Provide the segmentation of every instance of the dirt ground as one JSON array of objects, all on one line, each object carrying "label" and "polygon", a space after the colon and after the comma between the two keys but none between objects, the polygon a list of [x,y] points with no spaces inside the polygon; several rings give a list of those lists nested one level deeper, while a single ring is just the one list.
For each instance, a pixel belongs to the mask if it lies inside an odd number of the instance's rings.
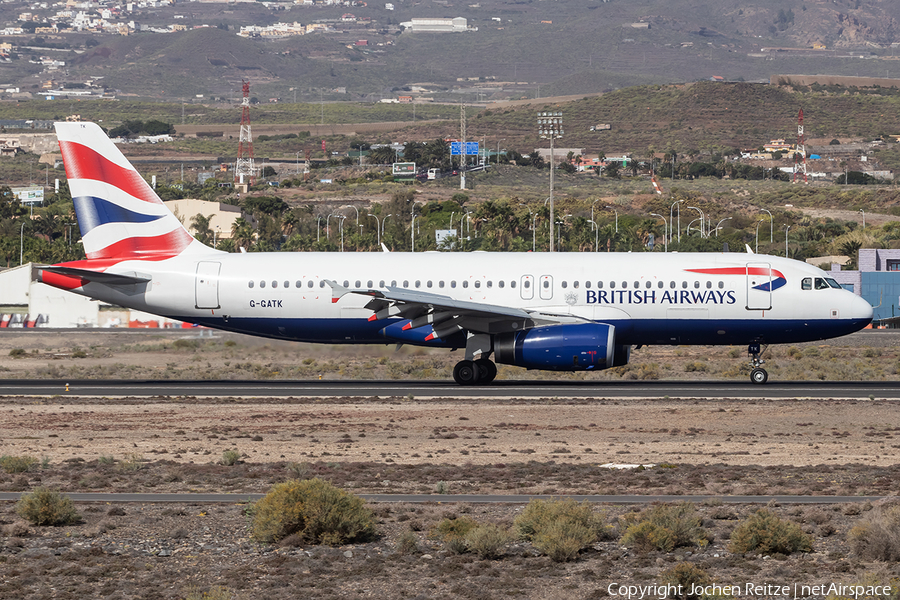
[{"label": "dirt ground", "polygon": [[[287,478],[319,477],[354,493],[684,494],[892,495],[899,487],[897,403],[879,400],[808,399],[731,401],[658,398],[628,401],[408,399],[78,398],[0,398],[0,456],[34,457],[32,469],[15,474],[0,470],[0,491],[29,491],[41,485],[65,492],[106,491],[161,492],[174,491],[263,492]],[[224,598],[613,598],[617,584],[655,585],[675,565],[688,561],[719,583],[788,586],[872,581],[897,582],[900,567],[861,555],[849,540],[850,529],[882,508],[868,504],[769,507],[813,536],[812,552],[771,556],[734,553],[728,539],[737,525],[760,507],[710,502],[697,507],[709,544],[645,553],[621,545],[627,515],[641,507],[600,506],[612,533],[567,563],[554,563],[524,540],[509,541],[498,560],[457,553],[431,533],[439,520],[463,515],[508,527],[523,507],[466,505],[374,505],[380,536],[372,542],[339,547],[262,545],[250,540],[247,505],[79,504],[82,523],[58,528],[34,527],[15,513],[13,503],[0,505],[0,598],[182,598],[212,591]],[[225,336],[204,338],[182,332],[0,335],[0,377],[90,375],[112,377],[315,377],[443,377],[456,357],[415,350],[308,347]],[[770,373],[805,372],[809,378],[841,365],[859,377],[897,378],[893,337],[871,333],[834,342],[777,349]],[[727,349],[666,348],[636,355],[634,368],[606,376],[636,379],[654,371],[661,378],[724,378],[744,360]],[[226,450],[236,450],[242,458],[236,465],[222,464]],[[787,597],[793,594],[742,593],[730,597]],[[643,464],[643,469],[610,469],[607,463]],[[414,549],[400,543],[410,531],[416,538]]]}]

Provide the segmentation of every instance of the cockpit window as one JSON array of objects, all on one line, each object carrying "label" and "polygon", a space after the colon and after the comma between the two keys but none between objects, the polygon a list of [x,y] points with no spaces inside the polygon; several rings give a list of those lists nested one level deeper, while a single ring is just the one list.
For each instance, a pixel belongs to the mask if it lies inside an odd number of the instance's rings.
[{"label": "cockpit window", "polygon": [[835,280],[831,278],[826,278],[825,280],[831,288],[838,289],[842,289],[839,283]]},{"label": "cockpit window", "polygon": [[801,289],[805,291],[807,290],[811,290],[812,288],[812,278],[803,278],[801,282]]},{"label": "cockpit window", "polygon": [[826,281],[822,278],[817,277],[814,281],[814,285],[816,290],[828,289],[829,287]]}]

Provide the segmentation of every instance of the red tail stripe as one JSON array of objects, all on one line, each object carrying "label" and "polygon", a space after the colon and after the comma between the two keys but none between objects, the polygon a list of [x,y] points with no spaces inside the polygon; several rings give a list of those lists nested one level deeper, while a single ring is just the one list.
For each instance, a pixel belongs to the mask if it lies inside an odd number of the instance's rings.
[{"label": "red tail stripe", "polygon": [[119,259],[138,258],[142,260],[163,260],[180,254],[191,242],[192,238],[184,229],[179,228],[163,235],[152,237],[132,237],[121,240],[99,250],[87,253],[87,258],[91,260],[104,259]]},{"label": "red tail stripe", "polygon": [[146,181],[134,170],[124,168],[110,161],[92,149],[79,143],[60,140],[59,144],[63,156],[66,173],[69,179],[86,179],[103,181],[112,185],[141,200],[155,204],[162,204]]},{"label": "red tail stripe", "polygon": [[784,275],[779,271],[774,269],[769,269],[762,267],[725,267],[721,268],[699,269],[688,269],[685,271],[689,272],[713,275],[743,275],[747,274],[754,275],[767,276],[771,273],[773,276],[785,279]]}]

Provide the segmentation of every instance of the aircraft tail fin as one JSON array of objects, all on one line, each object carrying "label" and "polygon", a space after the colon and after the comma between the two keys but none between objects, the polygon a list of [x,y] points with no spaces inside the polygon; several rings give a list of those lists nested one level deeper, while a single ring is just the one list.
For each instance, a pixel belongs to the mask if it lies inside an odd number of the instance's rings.
[{"label": "aircraft tail fin", "polygon": [[84,122],[57,122],[55,126],[87,258],[112,264],[124,260],[162,260],[182,254],[189,249],[210,251],[207,247],[196,241],[110,139],[97,124]]}]

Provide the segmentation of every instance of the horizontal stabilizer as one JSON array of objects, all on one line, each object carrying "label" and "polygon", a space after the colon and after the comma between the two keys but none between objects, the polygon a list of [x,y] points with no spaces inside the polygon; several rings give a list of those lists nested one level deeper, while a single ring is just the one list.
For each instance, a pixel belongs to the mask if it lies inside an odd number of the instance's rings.
[{"label": "horizontal stabilizer", "polygon": [[119,274],[95,271],[71,267],[53,266],[42,266],[39,270],[71,277],[80,278],[89,281],[109,285],[132,285],[144,283],[151,281],[152,277],[135,273],[131,274]]}]

